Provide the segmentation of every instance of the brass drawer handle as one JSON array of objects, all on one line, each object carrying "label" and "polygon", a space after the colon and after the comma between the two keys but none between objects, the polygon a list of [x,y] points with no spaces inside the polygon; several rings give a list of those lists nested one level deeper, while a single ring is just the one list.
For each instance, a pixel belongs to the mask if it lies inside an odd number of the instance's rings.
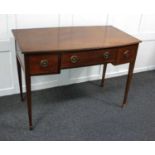
[{"label": "brass drawer handle", "polygon": [[74,55],[73,57],[72,55],[70,59],[72,63],[76,63],[80,60],[79,59],[78,57]]},{"label": "brass drawer handle", "polygon": [[110,53],[109,52],[105,52],[103,55],[104,59],[109,59],[110,57]]},{"label": "brass drawer handle", "polygon": [[129,50],[126,50],[124,53],[124,57],[127,58],[129,58]]},{"label": "brass drawer handle", "polygon": [[40,66],[46,68],[44,67],[48,67],[48,60],[46,59],[40,61]]}]

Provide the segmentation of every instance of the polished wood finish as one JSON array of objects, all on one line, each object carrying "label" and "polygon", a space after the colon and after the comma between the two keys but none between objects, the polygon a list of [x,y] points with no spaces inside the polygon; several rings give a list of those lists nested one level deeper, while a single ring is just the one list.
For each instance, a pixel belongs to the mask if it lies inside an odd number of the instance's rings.
[{"label": "polished wood finish", "polygon": [[116,64],[122,64],[127,63],[131,61],[134,61],[136,57],[137,51],[137,45],[129,45],[131,46],[127,46],[119,48],[117,57],[117,61]]},{"label": "polished wood finish", "polygon": [[[137,52],[137,49],[134,56],[135,59],[130,58],[132,59],[131,60],[129,64],[129,67],[127,80],[126,85],[124,98],[123,102],[122,107],[127,104],[127,99],[130,86],[131,80],[132,80],[133,72],[135,64]],[[137,47],[138,49],[138,46]]]},{"label": "polished wood finish", "polygon": [[127,80],[126,84],[125,93],[123,101],[122,107],[127,104],[127,99],[130,85],[133,74],[134,64],[134,62],[130,62],[129,64],[129,68]]},{"label": "polished wood finish", "polygon": [[141,41],[118,29],[111,26],[92,26],[88,27],[74,27],[52,28],[23,29],[13,30],[14,35],[18,46],[18,50],[16,50],[19,81],[20,87],[21,96],[22,98],[21,75],[20,66],[22,67],[25,73],[27,103],[29,122],[29,126],[32,130],[32,112],[31,89],[31,76],[39,75],[52,74],[59,74],[62,69],[73,68],[87,66],[103,64],[104,65],[101,86],[104,86],[104,83],[107,65],[108,63],[112,63],[114,65],[129,63],[129,70],[128,75],[122,107],[127,103],[127,98],[132,77],[135,62],[137,53],[137,49],[140,42]]},{"label": "polished wood finish", "polygon": [[20,63],[17,57],[16,56],[17,66],[17,70],[18,74],[19,84],[20,91],[21,101],[24,101],[23,93],[22,84],[22,76]]},{"label": "polished wood finish", "polygon": [[136,44],[141,41],[112,26],[88,26],[86,27],[75,27],[43,28],[23,29],[13,30],[13,33],[19,45],[19,47],[23,53],[27,54],[33,53],[31,52],[37,53],[39,52],[44,53],[49,52],[49,53],[73,51],[77,50],[83,51],[93,49],[101,49],[124,46]]},{"label": "polished wood finish", "polygon": [[59,73],[60,68],[59,67],[59,57],[58,55],[44,54],[36,54],[38,55],[34,54],[36,55],[32,55],[28,57],[29,64],[32,64],[29,67],[30,73],[31,75],[44,74],[54,74]]},{"label": "polished wood finish", "polygon": [[[81,52],[74,52],[62,54],[61,67],[62,68],[72,68],[86,66],[101,64],[105,63],[106,62],[113,63],[115,60],[116,54],[116,50],[114,49],[110,49],[108,50],[96,50]],[[77,62],[75,62],[75,63],[71,61],[72,56],[77,58]],[[106,56],[107,53],[107,58]]]},{"label": "polished wood finish", "polygon": [[31,93],[31,79],[30,72],[29,68],[30,70],[29,57],[27,55],[23,58],[25,58],[25,77],[26,87],[26,91],[27,105],[28,114],[29,122],[29,129],[32,130],[33,129],[32,120],[32,108]]},{"label": "polished wood finish", "polygon": [[105,86],[104,85],[105,77],[107,67],[107,63],[104,63],[103,70],[101,83],[101,87]]}]

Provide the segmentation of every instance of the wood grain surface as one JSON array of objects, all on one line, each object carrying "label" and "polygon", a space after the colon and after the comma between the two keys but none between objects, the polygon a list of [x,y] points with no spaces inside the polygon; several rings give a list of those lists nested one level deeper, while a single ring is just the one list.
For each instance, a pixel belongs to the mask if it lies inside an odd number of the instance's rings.
[{"label": "wood grain surface", "polygon": [[20,49],[23,53],[42,52],[60,52],[78,50],[95,49],[99,49],[112,47],[116,47],[134,44],[136,44],[140,42],[141,41],[137,39],[118,29],[112,26],[89,26],[85,27],[66,27],[44,28],[23,29],[19,29],[13,30],[13,33],[20,48]]}]

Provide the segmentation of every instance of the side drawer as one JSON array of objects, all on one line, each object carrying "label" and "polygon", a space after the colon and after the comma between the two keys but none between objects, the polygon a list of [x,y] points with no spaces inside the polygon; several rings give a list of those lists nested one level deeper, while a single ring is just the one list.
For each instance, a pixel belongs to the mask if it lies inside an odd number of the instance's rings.
[{"label": "side drawer", "polygon": [[32,54],[34,55],[30,55],[29,58],[29,66],[30,74],[32,75],[47,74],[54,74],[59,73],[60,68],[59,67],[59,57],[58,55],[46,54]]},{"label": "side drawer", "polygon": [[68,53],[64,53],[62,56],[61,64],[61,68],[69,68],[80,67],[94,65],[102,64],[106,62],[110,62],[108,63],[115,61],[115,59],[116,51],[114,49],[110,49],[108,50],[99,50],[85,51]]},{"label": "side drawer", "polygon": [[135,60],[137,52],[137,49],[138,45],[129,45],[131,46],[127,46],[118,48],[117,59],[117,64],[121,64],[130,62]]}]

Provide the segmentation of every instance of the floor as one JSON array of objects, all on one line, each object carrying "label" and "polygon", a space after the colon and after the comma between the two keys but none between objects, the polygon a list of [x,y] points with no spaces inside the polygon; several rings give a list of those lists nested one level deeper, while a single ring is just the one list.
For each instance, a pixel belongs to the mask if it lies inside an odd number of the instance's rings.
[{"label": "floor", "polygon": [[28,121],[25,101],[22,103],[19,95],[6,96],[0,98],[0,140],[9,141],[41,140],[60,141],[102,141],[127,141],[125,140],[134,141],[155,140],[155,71],[148,72],[134,74],[128,100],[128,105],[122,109],[120,106],[122,102],[124,90],[124,85],[126,81],[126,76],[108,79],[105,82],[105,88],[100,87],[100,80],[60,87],[37,91],[33,92],[33,116],[34,130],[30,131],[28,129]]}]

